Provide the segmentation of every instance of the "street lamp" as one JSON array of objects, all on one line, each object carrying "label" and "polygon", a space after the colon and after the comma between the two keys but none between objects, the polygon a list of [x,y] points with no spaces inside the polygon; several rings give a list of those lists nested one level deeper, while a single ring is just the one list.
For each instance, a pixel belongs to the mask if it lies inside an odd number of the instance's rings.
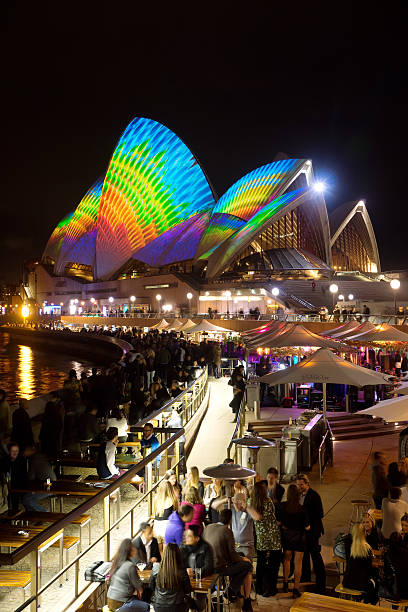
[{"label": "street lamp", "polygon": [[160,302],[162,298],[161,294],[157,294],[156,297],[156,299],[158,303],[158,311],[160,314]]},{"label": "street lamp", "polygon": [[225,295],[227,299],[227,315],[229,315],[229,299],[231,296],[231,291],[227,290],[226,292],[225,290]]},{"label": "street lamp", "polygon": [[111,295],[108,299],[109,303],[113,303],[114,301],[114,299]]},{"label": "street lamp", "polygon": [[23,305],[22,308],[21,313],[24,321],[24,325],[26,324],[26,320],[29,315],[29,308],[27,305]]},{"label": "street lamp", "polygon": [[189,313],[191,317],[191,301],[193,297],[193,294],[190,292],[188,292],[186,298],[187,296],[187,298],[189,302]]},{"label": "street lamp", "polygon": [[277,304],[276,303],[276,299],[279,295],[280,291],[279,292],[279,288],[275,287],[273,287],[271,292],[275,299],[274,302],[274,313],[276,316],[276,308]]},{"label": "street lamp", "polygon": [[354,300],[354,296],[351,292],[348,296],[348,300],[350,301]]},{"label": "street lamp", "polygon": [[325,183],[321,181],[317,181],[319,182],[314,183],[313,188],[316,192],[320,193],[324,192],[325,188]]},{"label": "street lamp", "polygon": [[333,283],[332,283],[329,288],[329,290],[332,294],[332,313],[334,310],[334,306],[335,294],[337,294],[339,289],[337,284]]},{"label": "street lamp", "polygon": [[394,310],[395,316],[397,313],[397,309],[396,298],[397,292],[400,287],[400,281],[397,279],[392,279],[390,283],[390,286],[391,288],[394,292]]},{"label": "street lamp", "polygon": [[342,294],[341,293],[338,297],[338,299],[344,301],[344,295]]}]

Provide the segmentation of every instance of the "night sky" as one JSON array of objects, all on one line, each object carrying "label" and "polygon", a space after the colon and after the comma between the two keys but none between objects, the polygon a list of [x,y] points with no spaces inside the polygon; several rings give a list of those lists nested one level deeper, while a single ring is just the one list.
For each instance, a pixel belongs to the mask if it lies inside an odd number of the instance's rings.
[{"label": "night sky", "polygon": [[340,2],[309,3],[243,2],[109,2],[9,2],[5,17],[5,31],[1,38],[3,65],[3,172],[1,203],[1,241],[0,280],[18,280],[23,260],[40,257],[50,233],[63,216],[74,209],[89,186],[105,171],[119,135],[134,116],[147,116],[167,125],[183,139],[199,159],[219,196],[246,172],[273,160],[277,152],[313,160],[315,175],[328,185],[326,196],[329,211],[343,202],[365,197],[378,241],[383,269],[408,269],[406,178],[407,101],[406,92],[406,14],[396,1],[376,12],[375,3]]}]

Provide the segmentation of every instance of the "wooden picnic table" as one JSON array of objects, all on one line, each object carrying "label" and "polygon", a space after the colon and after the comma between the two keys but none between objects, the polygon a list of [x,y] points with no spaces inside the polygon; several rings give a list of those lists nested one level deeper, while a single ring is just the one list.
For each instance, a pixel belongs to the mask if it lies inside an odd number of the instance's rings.
[{"label": "wooden picnic table", "polygon": [[[51,462],[64,467],[72,467],[97,468],[97,462],[96,458],[87,456],[82,453],[64,453],[55,457],[51,458]],[[134,465],[140,462],[140,458],[136,458],[132,455],[121,453],[116,456],[115,462],[119,467],[124,466],[124,467]]]},{"label": "wooden picnic table", "polygon": [[[44,523],[52,523],[62,519],[66,516],[66,513],[60,512],[49,512],[27,511],[22,513],[12,520],[28,525],[39,522]],[[72,520],[72,524],[79,526],[79,539],[80,537],[79,552],[82,548],[82,530],[88,525],[88,534],[89,546],[91,543],[91,516],[88,514],[83,514]]]},{"label": "wooden picnic table", "polygon": [[36,493],[60,496],[80,496],[91,497],[98,493],[98,492],[101,487],[96,487],[91,483],[87,484],[80,482],[63,481],[59,480],[51,482],[49,486],[41,481],[35,480],[27,481],[26,486],[13,488],[11,492],[22,493]]},{"label": "wooden picnic table", "polygon": [[295,600],[290,609],[291,612],[373,612],[378,612],[378,607],[367,604],[352,601],[344,599],[340,599],[323,595],[313,593],[305,592],[299,599]]},{"label": "wooden picnic table", "polygon": [[[211,612],[212,608],[212,604],[211,595],[212,591],[218,582],[217,599],[217,612],[220,612],[220,590],[219,586],[220,574],[212,574],[209,576],[203,577],[201,581],[197,581],[194,577],[190,577],[190,582],[192,589],[192,593],[202,593],[207,595],[207,608],[208,612]],[[139,576],[143,583],[149,583],[152,570],[142,570],[138,569]]]}]

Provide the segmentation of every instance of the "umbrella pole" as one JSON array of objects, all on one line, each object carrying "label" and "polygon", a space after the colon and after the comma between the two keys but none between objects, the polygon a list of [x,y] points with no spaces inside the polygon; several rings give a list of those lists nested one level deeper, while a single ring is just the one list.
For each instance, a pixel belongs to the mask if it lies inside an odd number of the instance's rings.
[{"label": "umbrella pole", "polygon": [[323,389],[323,416],[325,427],[327,424],[327,416],[326,418],[327,410],[327,395],[326,391],[327,391],[325,382],[324,381],[322,385]]}]

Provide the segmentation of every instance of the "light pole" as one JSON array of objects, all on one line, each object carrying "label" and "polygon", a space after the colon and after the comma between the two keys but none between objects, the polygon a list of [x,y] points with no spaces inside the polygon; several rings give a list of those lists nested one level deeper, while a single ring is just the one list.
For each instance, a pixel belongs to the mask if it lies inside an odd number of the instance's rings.
[{"label": "light pole", "polygon": [[193,297],[193,294],[190,292],[188,292],[186,296],[189,302],[189,315],[191,316],[192,313],[191,308],[191,301]]},{"label": "light pole", "polygon": [[276,316],[276,308],[277,304],[276,303],[276,299],[279,295],[279,288],[275,287],[272,290],[272,295],[273,295],[275,299],[274,300],[274,309],[275,313],[274,313]]},{"label": "light pole", "polygon": [[161,294],[157,294],[156,297],[156,299],[158,303],[158,311],[160,314],[160,303],[162,298]]},{"label": "light pole", "polygon": [[25,304],[24,304],[21,311],[24,323],[24,327],[26,324],[26,320],[29,315],[29,307]]},{"label": "light pole", "polygon": [[334,283],[330,285],[329,290],[332,294],[332,313],[333,315],[334,307],[335,295],[337,294],[339,289],[337,285],[337,284]]},{"label": "light pole", "polygon": [[226,292],[225,290],[225,295],[227,299],[227,314],[229,317],[229,299],[231,296],[231,291],[227,290]]},{"label": "light pole", "polygon": [[400,286],[400,281],[397,279],[392,279],[390,283],[390,286],[391,288],[394,292],[394,311],[395,317],[397,314],[397,306],[396,301],[397,291],[399,290]]},{"label": "light pole", "polygon": [[130,295],[130,300],[131,304],[130,308],[131,314],[133,310],[134,312],[134,303],[136,299],[136,298],[133,294],[131,297]]}]

